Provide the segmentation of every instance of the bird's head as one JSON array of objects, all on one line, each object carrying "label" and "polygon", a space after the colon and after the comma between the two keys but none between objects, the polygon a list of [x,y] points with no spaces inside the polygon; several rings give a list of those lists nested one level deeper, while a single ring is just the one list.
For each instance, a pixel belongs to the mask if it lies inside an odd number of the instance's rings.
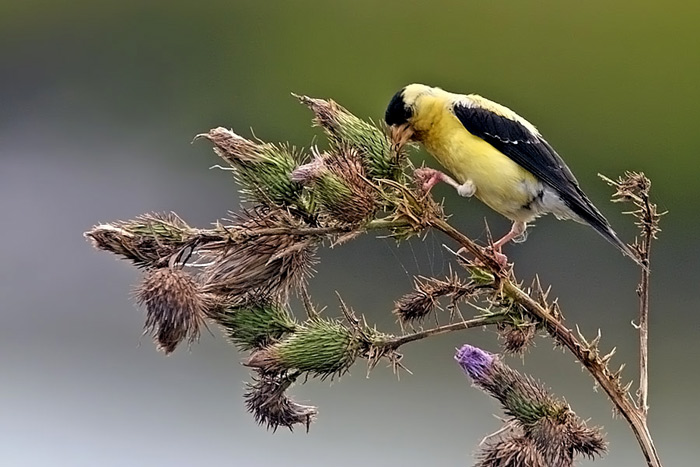
[{"label": "bird's head", "polygon": [[432,88],[428,86],[420,84],[410,84],[397,92],[392,98],[385,112],[385,121],[390,128],[392,140],[395,146],[399,148],[411,140],[415,133],[412,123],[417,111],[417,103],[422,96],[433,94],[436,88]]}]

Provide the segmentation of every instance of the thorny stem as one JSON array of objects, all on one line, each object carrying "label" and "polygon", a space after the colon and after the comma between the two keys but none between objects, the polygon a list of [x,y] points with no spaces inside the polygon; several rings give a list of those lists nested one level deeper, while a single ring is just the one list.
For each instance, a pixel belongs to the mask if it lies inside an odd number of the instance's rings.
[{"label": "thorny stem", "polygon": [[451,237],[500,277],[500,286],[503,293],[517,303],[531,316],[542,323],[549,334],[560,344],[570,350],[575,357],[588,371],[608,395],[617,409],[629,423],[638,441],[648,465],[652,467],[661,467],[661,463],[652,440],[643,414],[637,409],[625,390],[621,388],[615,376],[611,374],[606,365],[592,350],[577,339],[571,330],[566,327],[561,321],[546,308],[542,306],[516,285],[511,278],[507,277],[503,269],[489,254],[470,239],[443,220],[435,218],[430,220],[430,225]]},{"label": "thorny stem", "polygon": [[452,226],[443,219],[439,218],[432,218],[429,222],[432,227],[441,231],[456,241],[463,247],[481,261],[488,269],[497,274],[502,274],[504,269],[495,259],[492,255],[488,254],[485,250]]},{"label": "thorny stem", "polygon": [[641,246],[635,241],[635,246],[639,254],[639,258],[644,267],[637,291],[640,300],[639,309],[639,325],[635,327],[639,330],[640,357],[639,366],[640,374],[637,407],[642,418],[646,421],[648,412],[648,332],[650,266],[649,265],[651,241],[657,237],[659,217],[666,213],[658,213],[655,205],[650,202],[649,193],[651,182],[641,173],[627,173],[624,178],[615,181],[603,175],[597,174],[607,183],[617,189],[613,201],[631,201],[639,209],[629,213],[634,215],[638,220],[637,224],[640,228],[642,233]]},{"label": "thorny stem", "polygon": [[648,412],[648,325],[649,303],[649,283],[650,275],[649,262],[651,245],[654,234],[652,227],[653,225],[652,212],[648,196],[645,194],[643,198],[644,203],[643,208],[644,213],[643,234],[642,244],[640,250],[642,263],[647,267],[642,268],[642,275],[638,292],[640,301],[639,316],[639,333],[640,355],[639,370],[640,368],[640,380],[638,394],[638,408],[641,413],[642,418],[646,421]]},{"label": "thorny stem", "polygon": [[426,338],[451,332],[477,327],[495,324],[503,320],[507,314],[492,314],[494,315],[481,316],[468,320],[464,320],[459,322],[440,326],[433,328],[405,335],[383,340],[376,344],[381,347],[395,349],[405,344]]},{"label": "thorny stem", "polygon": [[[358,227],[353,225],[344,224],[331,226],[317,227],[286,226],[278,227],[256,228],[252,229],[238,226],[221,226],[218,230],[208,229],[197,229],[195,237],[191,240],[191,244],[196,244],[198,248],[204,250],[217,249],[221,247],[222,242],[231,244],[241,244],[252,238],[268,236],[286,235],[313,236],[322,237],[335,234],[344,234],[356,231]],[[366,231],[408,227],[410,223],[402,219],[374,219],[361,227],[361,231]],[[221,228],[227,233],[222,233]]]}]

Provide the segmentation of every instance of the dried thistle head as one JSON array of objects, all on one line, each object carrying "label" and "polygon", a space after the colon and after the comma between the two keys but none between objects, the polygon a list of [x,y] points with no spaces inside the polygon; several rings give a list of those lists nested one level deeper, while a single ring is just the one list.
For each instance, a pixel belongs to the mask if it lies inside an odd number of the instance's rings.
[{"label": "dried thistle head", "polygon": [[296,96],[301,102],[309,107],[315,115],[314,122],[324,130],[332,147],[336,149],[340,149],[349,147],[357,150],[364,163],[369,177],[379,179],[401,180],[403,165],[407,156],[401,152],[394,152],[392,145],[384,130],[357,117],[334,101],[312,98],[305,96]]},{"label": "dried thistle head", "polygon": [[90,239],[95,248],[111,252],[122,256],[134,262],[137,267],[160,267],[167,266],[174,255],[178,255],[197,240],[198,231],[190,227],[179,217],[173,213],[165,214],[154,213],[142,215],[132,220],[115,222],[108,224],[97,225],[83,235]]},{"label": "dried thistle head", "polygon": [[[507,436],[484,446],[477,455],[478,460],[474,467],[552,467],[554,464],[547,464],[538,451],[533,441],[523,436]],[[557,467],[565,467],[562,464]]]},{"label": "dried thistle head", "polygon": [[242,350],[250,350],[262,348],[278,341],[284,336],[296,331],[298,325],[284,304],[272,301],[264,297],[250,299],[249,303],[227,307],[217,314],[214,318],[223,328],[233,344]]},{"label": "dried thistle head", "polygon": [[442,280],[434,278],[416,279],[413,291],[406,294],[396,301],[393,313],[401,323],[407,323],[420,322],[435,311],[439,304],[439,299],[446,296],[450,298],[453,306],[456,302],[473,296],[477,289],[473,283],[464,283],[455,275],[451,275]]},{"label": "dried thistle head", "polygon": [[424,196],[400,182],[386,179],[377,181],[387,205],[391,206],[393,210],[385,219],[392,221],[402,221],[405,225],[398,227],[391,228],[392,236],[398,240],[405,239],[424,231],[436,221],[446,219],[442,204],[436,203],[432,197]]},{"label": "dried thistle head", "polygon": [[[635,205],[636,209],[628,213],[637,218],[636,225],[640,228],[642,235],[651,239],[656,239],[657,234],[662,230],[659,227],[660,217],[667,213],[658,211],[656,204],[650,202],[650,197],[651,181],[647,178],[643,172],[630,172],[626,172],[615,181],[599,174],[604,181],[616,189],[612,197],[612,202],[631,202]],[[646,255],[649,253],[637,245],[642,261],[647,261]]]},{"label": "dried thistle head", "polygon": [[244,395],[247,409],[252,413],[257,423],[275,431],[281,426],[292,429],[297,425],[305,425],[307,432],[310,425],[317,415],[316,407],[298,404],[287,396],[286,392],[299,374],[291,375],[285,372],[281,373],[274,373],[258,372],[252,383],[247,384],[247,391]]},{"label": "dried thistle head", "polygon": [[215,145],[214,151],[234,168],[234,175],[242,188],[242,193],[251,201],[273,206],[303,206],[301,198],[302,186],[298,183],[291,180],[290,174],[302,159],[302,155],[289,146],[252,141],[242,137],[230,130],[219,127],[197,136],[209,139]]},{"label": "dried thistle head", "polygon": [[525,436],[533,440],[548,465],[573,465],[576,454],[593,458],[602,454],[606,451],[606,444],[598,428],[588,428],[569,408],[563,408],[556,416],[546,417],[531,426],[525,428]]},{"label": "dried thistle head", "polygon": [[523,323],[500,323],[497,327],[499,336],[503,339],[503,348],[506,353],[511,354],[522,355],[531,345],[536,335],[536,327],[535,323],[525,322]]},{"label": "dried thistle head", "polygon": [[651,187],[651,181],[641,172],[632,172],[628,171],[619,177],[617,181],[613,181],[604,177],[607,182],[616,188],[616,191],[613,196],[617,201],[633,201],[637,198],[648,197],[649,191]]},{"label": "dried thistle head", "polygon": [[319,377],[323,379],[340,375],[346,372],[366,346],[361,337],[351,329],[336,321],[317,318],[299,324],[295,331],[277,343],[268,346],[252,353],[246,365],[257,368],[265,372],[297,371]]},{"label": "dried thistle head", "polygon": [[438,297],[419,289],[404,295],[395,302],[395,306],[392,312],[401,323],[421,322],[426,317],[434,312],[437,304],[437,298]]},{"label": "dried thistle head", "polygon": [[376,191],[367,181],[363,164],[356,150],[351,148],[345,148],[319,154],[317,152],[313,161],[297,168],[292,174],[292,180],[298,181],[304,185],[313,187],[313,195],[320,204],[324,211],[331,219],[350,224],[360,223],[372,219],[379,206]]},{"label": "dried thistle head", "polygon": [[607,444],[601,432],[601,429],[597,427],[589,428],[581,421],[576,419],[567,424],[567,433],[568,443],[575,453],[586,457],[592,459],[603,454],[607,451]]},{"label": "dried thistle head", "polygon": [[191,343],[198,339],[208,305],[206,297],[201,291],[194,279],[180,269],[166,268],[161,268],[147,271],[142,282],[137,291],[137,302],[146,307],[146,313],[145,332],[152,336],[158,348],[168,354],[174,351],[180,342],[186,339]]},{"label": "dried thistle head", "polygon": [[[312,271],[319,239],[311,236],[285,232],[306,226],[283,210],[259,210],[242,215],[239,226],[246,236],[245,241],[232,243],[209,244],[204,254],[212,263],[203,270],[203,289],[207,292],[228,297],[231,303],[246,303],[251,296],[286,297],[291,290],[300,286]],[[269,234],[270,229],[275,230],[275,234]]]}]

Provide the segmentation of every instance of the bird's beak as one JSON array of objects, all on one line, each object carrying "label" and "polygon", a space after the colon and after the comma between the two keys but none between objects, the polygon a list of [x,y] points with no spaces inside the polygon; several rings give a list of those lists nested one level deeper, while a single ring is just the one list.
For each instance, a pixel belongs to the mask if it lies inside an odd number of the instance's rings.
[{"label": "bird's beak", "polygon": [[399,125],[391,125],[391,138],[393,145],[394,149],[398,151],[410,140],[414,133],[413,129],[412,129],[408,123],[406,123]]}]

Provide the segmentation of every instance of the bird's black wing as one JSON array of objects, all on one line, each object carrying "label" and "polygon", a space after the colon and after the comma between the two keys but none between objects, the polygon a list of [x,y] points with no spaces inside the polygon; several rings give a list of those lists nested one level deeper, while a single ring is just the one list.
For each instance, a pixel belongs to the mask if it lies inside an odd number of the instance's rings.
[{"label": "bird's black wing", "polygon": [[566,164],[550,145],[539,135],[533,132],[520,122],[497,114],[489,110],[476,106],[471,107],[465,104],[456,103],[453,108],[454,114],[471,134],[484,140],[555,190],[572,211],[595,228],[609,230],[608,222],[590,201],[580,188],[576,179]]}]

